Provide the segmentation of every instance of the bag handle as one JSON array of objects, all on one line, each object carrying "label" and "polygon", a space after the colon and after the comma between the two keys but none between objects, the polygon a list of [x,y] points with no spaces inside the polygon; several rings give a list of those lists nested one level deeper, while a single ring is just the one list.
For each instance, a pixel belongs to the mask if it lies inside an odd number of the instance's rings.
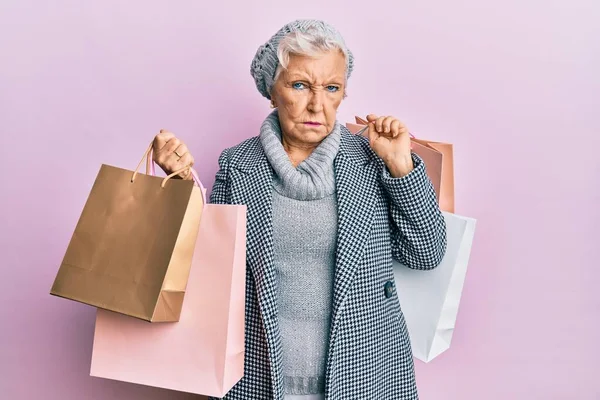
[{"label": "bag handle", "polygon": [[[137,166],[131,178],[131,182],[134,182],[135,178],[144,159],[146,160],[146,175],[155,176],[155,164],[152,159],[153,155],[153,141],[152,141]],[[167,181],[173,177],[187,170],[189,170],[195,183],[200,189],[203,196],[204,204],[206,204],[206,189],[200,180],[196,172],[191,165],[185,167],[168,175],[168,176],[164,178],[161,184],[161,187],[164,188]]]}]

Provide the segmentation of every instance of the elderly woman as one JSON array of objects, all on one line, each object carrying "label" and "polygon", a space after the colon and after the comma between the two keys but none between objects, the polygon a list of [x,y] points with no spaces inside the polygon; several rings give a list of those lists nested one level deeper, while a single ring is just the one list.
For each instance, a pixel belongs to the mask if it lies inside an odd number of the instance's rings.
[{"label": "elderly woman", "polygon": [[[211,198],[212,203],[248,205],[247,252],[245,375],[227,395],[226,399],[252,400],[267,399],[401,400],[418,398],[410,342],[394,283],[392,256],[411,269],[432,269],[440,263],[446,248],[445,224],[422,160],[411,151],[409,133],[404,124],[394,117],[369,115],[368,139],[350,134],[336,119],[336,112],[345,95],[347,81],[353,69],[353,56],[336,30],[322,21],[302,20],[286,25],[258,50],[251,66],[251,72],[260,93],[270,101],[274,110],[263,122],[258,135],[222,152]],[[162,131],[155,139],[155,159],[168,174],[194,162],[186,146],[170,132]]]}]

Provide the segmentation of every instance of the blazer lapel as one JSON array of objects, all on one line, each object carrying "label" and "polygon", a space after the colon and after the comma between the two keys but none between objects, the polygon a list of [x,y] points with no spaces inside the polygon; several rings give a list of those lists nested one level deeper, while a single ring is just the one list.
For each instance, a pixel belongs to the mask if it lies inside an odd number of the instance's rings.
[{"label": "blazer lapel", "polygon": [[263,317],[276,315],[276,286],[273,262],[272,191],[273,171],[258,140],[255,148],[248,149],[231,172],[232,188],[232,203],[247,205],[247,262],[255,281],[259,303]]},{"label": "blazer lapel", "polygon": [[265,331],[271,366],[271,379],[274,398],[281,398],[282,381],[281,374],[281,349],[279,332],[277,324],[277,313],[276,282],[274,266],[273,243],[272,210],[273,171],[260,144],[257,139],[255,147],[247,149],[235,167],[231,169],[232,195],[232,204],[247,204],[247,264],[253,276],[261,315]]},{"label": "blazer lapel", "polygon": [[343,134],[339,152],[335,162],[337,198],[338,202],[338,237],[334,283],[331,340],[335,340],[339,318],[347,295],[358,269],[371,228],[375,207],[380,189],[378,174],[380,170],[375,156],[365,152],[361,145],[348,134]]}]

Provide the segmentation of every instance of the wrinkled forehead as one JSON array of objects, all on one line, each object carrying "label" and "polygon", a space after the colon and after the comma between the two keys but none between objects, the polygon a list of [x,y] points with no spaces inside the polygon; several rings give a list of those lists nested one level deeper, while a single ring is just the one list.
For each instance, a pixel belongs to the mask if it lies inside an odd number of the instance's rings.
[{"label": "wrinkled forehead", "polygon": [[346,64],[344,54],[340,51],[330,51],[312,56],[299,55],[291,54],[287,68],[283,72],[284,76],[288,79],[308,80],[314,83],[331,83],[334,81],[340,84],[344,83],[346,75]]}]

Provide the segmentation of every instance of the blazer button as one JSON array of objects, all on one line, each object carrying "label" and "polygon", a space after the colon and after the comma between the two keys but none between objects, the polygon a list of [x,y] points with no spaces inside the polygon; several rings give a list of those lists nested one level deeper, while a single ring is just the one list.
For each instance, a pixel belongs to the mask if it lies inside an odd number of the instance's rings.
[{"label": "blazer button", "polygon": [[392,297],[394,290],[394,285],[392,281],[387,281],[384,285],[384,293],[386,298],[388,298]]}]

